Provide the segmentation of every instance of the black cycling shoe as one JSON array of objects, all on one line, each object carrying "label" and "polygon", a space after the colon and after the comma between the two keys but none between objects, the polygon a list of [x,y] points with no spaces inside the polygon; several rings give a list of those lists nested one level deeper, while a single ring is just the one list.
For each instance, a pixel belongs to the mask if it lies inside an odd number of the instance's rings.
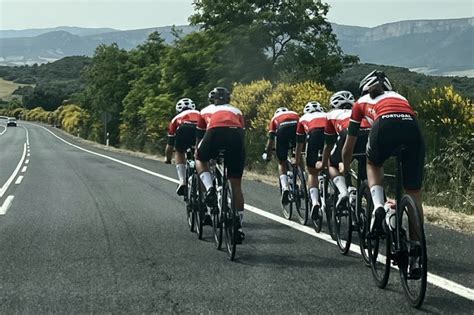
[{"label": "black cycling shoe", "polygon": [[383,206],[376,208],[372,213],[371,226],[370,230],[373,235],[382,235],[384,232],[383,227],[383,223],[385,218],[386,212]]},{"label": "black cycling shoe", "polygon": [[206,226],[212,226],[212,219],[210,214],[205,214],[204,220],[203,221],[203,225]]},{"label": "black cycling shoe", "polygon": [[178,196],[186,196],[187,192],[187,188],[186,185],[180,185],[182,184],[178,185],[176,192]]},{"label": "black cycling shoe", "polygon": [[215,188],[214,187],[210,187],[205,194],[205,202],[208,207],[211,208],[217,207],[217,193]]},{"label": "black cycling shoe", "polygon": [[286,206],[287,205],[290,203],[289,198],[289,190],[284,190],[282,194],[281,201],[282,204]]},{"label": "black cycling shoe", "polygon": [[242,244],[245,239],[245,234],[242,229],[243,228],[239,228],[236,232],[236,244]]},{"label": "black cycling shoe", "polygon": [[321,217],[320,212],[320,205],[318,204],[316,204],[312,206],[311,215],[312,220],[317,221]]},{"label": "black cycling shoe", "polygon": [[339,209],[347,208],[349,197],[350,196],[347,195],[343,196],[339,196],[339,198],[336,204],[336,209],[341,210]]},{"label": "black cycling shoe", "polygon": [[409,269],[407,278],[411,280],[417,280],[421,279],[421,268],[419,262],[419,257],[410,257]]}]

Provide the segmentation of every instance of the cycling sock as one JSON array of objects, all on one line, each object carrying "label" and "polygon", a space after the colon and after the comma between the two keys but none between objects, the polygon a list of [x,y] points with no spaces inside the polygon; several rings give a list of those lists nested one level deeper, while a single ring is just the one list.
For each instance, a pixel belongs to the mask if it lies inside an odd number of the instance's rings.
[{"label": "cycling sock", "polygon": [[288,190],[288,176],[286,174],[282,174],[281,176],[280,174],[280,181],[282,189],[283,190]]},{"label": "cycling sock", "polygon": [[373,185],[370,190],[374,206],[374,209],[385,206],[384,205],[384,191],[383,186],[377,185]]},{"label": "cycling sock", "polygon": [[336,176],[333,180],[334,183],[338,189],[341,196],[347,196],[348,194],[348,192],[344,176],[340,175],[338,176]]},{"label": "cycling sock", "polygon": [[186,171],[186,167],[185,164],[177,164],[176,167],[177,172],[178,176],[178,177],[180,184],[184,184],[185,182]]},{"label": "cycling sock", "polygon": [[319,192],[318,188],[314,187],[311,187],[309,191],[310,192],[311,200],[313,205],[319,204]]},{"label": "cycling sock", "polygon": [[212,177],[210,173],[211,172],[203,172],[200,174],[200,178],[206,189],[206,191],[210,189],[213,185]]}]

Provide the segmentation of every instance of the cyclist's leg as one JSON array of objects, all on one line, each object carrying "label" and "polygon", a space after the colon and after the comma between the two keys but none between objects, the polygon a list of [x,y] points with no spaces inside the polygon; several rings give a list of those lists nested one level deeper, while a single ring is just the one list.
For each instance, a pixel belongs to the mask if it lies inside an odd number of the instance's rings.
[{"label": "cyclist's leg", "polygon": [[185,180],[186,172],[186,159],[185,154],[186,150],[192,146],[195,140],[195,127],[192,125],[183,125],[177,130],[175,140],[175,156],[176,168],[179,180],[179,184],[176,192],[179,195],[186,195],[186,178]]},{"label": "cyclist's leg", "polygon": [[214,206],[217,202],[217,196],[213,183],[212,176],[210,172],[209,162],[211,158],[215,155],[215,138],[216,128],[214,129],[207,130],[203,138],[200,142],[197,149],[196,154],[196,168],[202,183],[205,187],[206,193],[205,201],[208,206]]},{"label": "cyclist's leg", "polygon": [[288,172],[287,161],[289,145],[290,140],[288,136],[288,127],[280,127],[277,132],[276,137],[276,155],[279,162],[279,175],[280,183],[282,188],[282,192],[287,191],[289,186],[287,172]]},{"label": "cyclist's leg", "polygon": [[329,161],[329,174],[339,191],[339,196],[336,205],[337,209],[342,206],[347,202],[348,198],[348,189],[346,184],[345,177],[340,173],[339,169],[339,165],[342,161],[342,148],[345,142],[347,132],[342,132],[338,137],[336,144],[332,152]]},{"label": "cyclist's leg", "polygon": [[310,132],[308,137],[308,141],[306,156],[306,165],[309,173],[308,180],[308,189],[311,199],[313,206],[320,207],[319,200],[319,195],[320,193],[318,188],[319,182],[318,180],[319,172],[315,167],[315,164],[322,159],[321,152],[324,146],[324,128],[319,128]]}]

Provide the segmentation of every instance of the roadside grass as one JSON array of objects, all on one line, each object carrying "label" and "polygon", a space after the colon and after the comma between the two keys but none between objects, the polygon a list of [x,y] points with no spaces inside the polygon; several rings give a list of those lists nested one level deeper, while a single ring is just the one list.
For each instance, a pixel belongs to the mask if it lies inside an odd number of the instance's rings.
[{"label": "roadside grass", "polygon": [[[474,215],[457,212],[445,207],[436,207],[423,204],[425,222],[444,228],[468,234],[474,234]],[[56,129],[64,134],[77,140],[82,143],[88,144],[98,148],[112,152],[116,152],[157,161],[163,161],[164,157],[161,155],[153,154],[147,154],[142,152],[132,151],[120,148],[110,147],[98,143],[74,136],[60,129]],[[278,187],[278,177],[269,175],[260,174],[253,171],[246,171],[244,174],[244,179],[260,182]],[[266,168],[270,168],[274,165],[276,171],[276,165],[267,164]]]}]

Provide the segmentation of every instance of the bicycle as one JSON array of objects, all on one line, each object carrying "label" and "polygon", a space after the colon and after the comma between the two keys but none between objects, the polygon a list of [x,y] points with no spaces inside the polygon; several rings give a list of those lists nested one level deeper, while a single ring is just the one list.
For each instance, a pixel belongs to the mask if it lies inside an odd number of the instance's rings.
[{"label": "bicycle", "polygon": [[191,148],[186,151],[186,177],[187,195],[186,193],[185,198],[188,225],[191,232],[196,232],[198,236],[198,239],[202,239],[203,231],[203,227],[205,211],[205,206],[202,200],[203,198],[201,189],[199,189],[200,181],[196,169],[196,165],[194,155],[195,148]]},{"label": "bicycle", "polygon": [[348,175],[347,182],[350,183],[352,179],[356,181],[356,187],[348,185],[349,195],[349,200],[343,209],[337,209],[334,213],[334,222],[336,241],[339,249],[343,256],[347,254],[352,243],[352,232],[357,231],[359,239],[360,250],[365,264],[369,267],[370,263],[367,250],[366,239],[368,229],[366,213],[366,207],[374,207],[371,204],[370,190],[367,181],[362,179],[366,177],[365,172],[365,153],[356,153],[353,156],[357,162],[357,173],[351,169]]},{"label": "bicycle", "polygon": [[[291,151],[291,159],[289,158],[285,161],[287,169],[289,196],[289,204],[281,204],[284,217],[289,220],[291,219],[293,211],[293,205],[296,209],[299,221],[302,225],[306,225],[309,214],[309,201],[305,175],[301,167],[294,165],[291,160],[295,158],[295,143],[290,141],[289,151]],[[282,195],[282,189],[281,182],[279,182],[280,191],[280,195]]]},{"label": "bicycle", "polygon": [[[323,170],[318,177],[319,184],[320,198],[320,202],[319,215],[317,220],[312,219],[314,230],[318,233],[322,230],[323,218],[325,213],[328,228],[328,232],[331,237],[335,239],[333,228],[332,214],[334,210],[335,203],[335,199],[334,193],[336,188],[330,179],[328,172],[325,170]],[[312,203],[310,199],[310,206],[312,210]]]},{"label": "bicycle", "polygon": [[212,213],[213,221],[213,227],[215,244],[217,249],[220,249],[224,237],[227,252],[230,260],[233,261],[235,257],[238,233],[237,232],[240,225],[240,217],[235,208],[232,187],[228,179],[226,166],[224,156],[224,150],[220,150],[216,159],[215,176],[215,183],[218,194],[218,208]]},{"label": "bicycle", "polygon": [[[389,279],[391,264],[398,266],[400,278],[405,295],[411,305],[416,308],[420,307],[423,303],[426,292],[427,280],[427,251],[423,223],[419,209],[416,204],[414,199],[408,194],[402,195],[402,179],[401,160],[404,148],[403,146],[394,151],[393,155],[396,159],[396,207],[394,223],[395,227],[388,227],[385,219],[383,222],[384,233],[377,235],[374,233],[369,233],[367,244],[371,268],[376,285],[381,288],[385,288]],[[409,264],[418,259],[419,269],[418,275],[408,272]],[[418,240],[410,239],[410,226],[418,228]],[[367,212],[368,222],[370,227],[371,213]]]}]

